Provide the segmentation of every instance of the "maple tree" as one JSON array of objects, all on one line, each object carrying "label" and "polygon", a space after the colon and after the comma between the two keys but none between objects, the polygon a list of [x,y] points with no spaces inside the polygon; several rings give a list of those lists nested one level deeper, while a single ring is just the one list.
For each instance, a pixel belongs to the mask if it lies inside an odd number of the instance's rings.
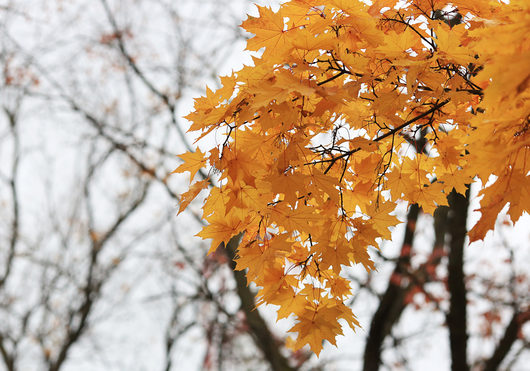
[{"label": "maple tree", "polygon": [[[247,270],[247,278],[259,287],[258,302],[278,305],[278,320],[292,315],[297,323],[289,330],[298,335],[289,345],[296,350],[307,344],[318,354],[325,339],[334,345],[336,336],[342,333],[341,319],[354,329],[360,324],[343,299],[351,295],[350,284],[341,274],[342,267],[360,263],[369,271],[375,268],[366,248],[391,237],[390,228],[400,222],[392,213],[398,203],[418,204],[424,212],[432,214],[440,206],[448,204],[447,197],[453,192],[463,194],[474,178],[481,182],[481,218],[469,232],[470,241],[483,239],[504,207],[514,223],[529,209],[530,194],[528,182],[530,93],[530,9],[527,1],[512,1],[508,4],[481,0],[459,1],[414,0],[406,4],[389,0],[379,0],[370,5],[355,1],[333,0],[323,1],[293,0],[282,5],[278,11],[259,6],[259,17],[249,17],[241,26],[255,36],[248,41],[247,50],[261,52],[250,65],[221,79],[221,88],[195,100],[194,111],[187,116],[199,140],[211,134],[224,134],[222,142],[205,151],[180,155],[184,162],[175,172],[190,171],[192,181],[198,170],[206,166],[212,176],[218,174],[203,207],[203,219],[208,223],[198,235],[212,241],[210,252],[236,237],[240,239],[236,270]],[[181,211],[212,181],[206,178],[195,183],[182,196]]]}]

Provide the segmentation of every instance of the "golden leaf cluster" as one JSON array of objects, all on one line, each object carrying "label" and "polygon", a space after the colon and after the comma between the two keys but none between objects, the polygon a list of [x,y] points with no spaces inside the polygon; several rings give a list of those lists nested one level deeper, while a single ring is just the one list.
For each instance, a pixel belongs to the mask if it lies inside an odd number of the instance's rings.
[{"label": "golden leaf cluster", "polygon": [[[278,318],[293,317],[297,323],[289,330],[298,336],[289,343],[295,350],[307,344],[318,354],[325,339],[333,344],[342,330],[340,319],[353,328],[359,324],[344,299],[351,295],[349,283],[341,275],[342,267],[360,263],[368,270],[375,268],[366,249],[391,236],[389,229],[400,221],[392,214],[398,202],[418,203],[427,214],[447,203],[447,196],[453,189],[462,194],[474,178],[482,181],[481,219],[470,232],[470,240],[482,239],[493,226],[499,211],[509,204],[508,212],[514,222],[529,208],[530,115],[530,8],[527,0],[513,0],[508,4],[483,0],[413,0],[406,3],[390,0],[377,0],[370,6],[355,0],[291,0],[275,11],[259,6],[259,17],[249,17],[241,26],[253,35],[246,49],[260,52],[251,65],[221,79],[222,87],[196,100],[194,110],[187,117],[200,139],[214,132],[225,136],[223,142],[207,151],[184,154],[177,172],[190,171],[192,177],[203,165],[219,176],[217,187],[212,187],[202,209],[206,227],[197,235],[212,240],[212,250],[243,232],[236,269],[247,270],[247,278],[259,287],[259,302],[278,305]],[[200,181],[184,194],[182,209],[209,183]]]}]

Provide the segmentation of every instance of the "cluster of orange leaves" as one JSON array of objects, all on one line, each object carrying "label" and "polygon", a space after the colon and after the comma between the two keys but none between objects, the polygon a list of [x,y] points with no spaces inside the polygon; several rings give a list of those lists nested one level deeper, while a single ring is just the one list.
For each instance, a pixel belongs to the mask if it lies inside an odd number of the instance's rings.
[{"label": "cluster of orange leaves", "polygon": [[[462,194],[474,178],[482,181],[481,219],[469,233],[471,241],[481,239],[493,226],[498,213],[509,203],[508,213],[514,222],[529,208],[530,198],[528,182],[530,90],[530,8],[527,0],[513,0],[508,4],[483,0],[444,1],[434,0],[413,0],[400,7],[396,0],[375,0],[371,6],[355,0],[291,0],[275,11],[259,6],[259,17],[249,17],[241,26],[254,35],[247,43],[247,50],[262,52],[253,57],[253,64],[221,79],[221,88],[195,100],[194,111],[187,116],[200,139],[208,135],[222,135],[222,141],[204,153],[199,150],[179,156],[185,161],[175,172],[190,171],[192,180],[199,169],[207,166],[217,185],[212,187],[210,178],[195,182],[182,196],[181,211],[205,188],[209,192],[203,207],[203,217],[207,224],[198,235],[212,241],[211,252],[236,236],[242,236],[238,251],[237,269],[247,270],[247,278],[259,287],[259,303],[278,305],[278,319],[291,316],[297,322],[289,331],[298,335],[289,344],[295,350],[307,344],[318,354],[325,339],[334,344],[336,336],[342,333],[341,319],[355,329],[359,323],[344,301],[352,292],[348,281],[341,276],[341,267],[360,263],[368,270],[375,269],[366,248],[391,237],[389,228],[399,223],[393,212],[398,202],[418,203],[427,214],[447,203],[447,195],[454,189]],[[462,17],[461,22],[450,23],[454,17]]]}]

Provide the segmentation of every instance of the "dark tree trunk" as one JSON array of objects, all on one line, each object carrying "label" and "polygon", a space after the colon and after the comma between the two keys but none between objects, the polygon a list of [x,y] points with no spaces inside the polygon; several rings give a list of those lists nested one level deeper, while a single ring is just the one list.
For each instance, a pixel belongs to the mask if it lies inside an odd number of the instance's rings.
[{"label": "dark tree trunk", "polygon": [[[386,290],[380,300],[379,307],[372,318],[364,352],[364,362],[363,371],[370,371],[378,370],[381,363],[381,358],[382,346],[385,339],[390,333],[393,326],[399,319],[405,306],[404,299],[409,287],[404,287],[396,283],[394,280],[390,279]],[[410,207],[408,214],[406,230],[400,256],[392,274],[395,277],[402,277],[407,274],[407,268],[410,262],[410,253],[414,238],[415,227],[419,213],[419,206],[415,204]]]},{"label": "dark tree trunk", "polygon": [[464,255],[465,241],[467,230],[466,226],[469,203],[468,199],[469,195],[469,188],[465,196],[457,193],[453,190],[448,197],[449,202],[448,227],[449,244],[448,263],[448,288],[450,295],[450,307],[446,319],[449,331],[449,335],[452,367],[452,371],[465,371],[470,370],[467,361],[467,303],[464,270]]}]

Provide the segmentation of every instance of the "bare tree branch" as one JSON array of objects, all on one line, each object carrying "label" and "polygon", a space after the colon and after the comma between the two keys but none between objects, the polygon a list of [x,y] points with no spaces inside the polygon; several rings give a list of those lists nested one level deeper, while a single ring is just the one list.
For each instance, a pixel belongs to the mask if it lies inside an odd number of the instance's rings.
[{"label": "bare tree branch", "polygon": [[493,371],[498,370],[500,365],[507,355],[515,341],[517,340],[519,333],[524,323],[530,320],[530,310],[526,310],[525,312],[514,312],[509,323],[508,324],[505,329],[504,334],[497,345],[492,355],[485,363],[483,370],[486,371]]},{"label": "bare tree branch", "polygon": [[272,370],[277,371],[289,371],[297,369],[290,366],[287,359],[280,353],[280,343],[273,335],[265,322],[259,313],[255,306],[255,296],[248,287],[245,272],[236,270],[236,264],[235,260],[237,247],[241,238],[241,234],[232,238],[226,246],[225,250],[231,262],[231,266],[234,273],[234,277],[236,281],[238,295],[241,300],[241,307],[246,316],[247,323],[253,336],[256,345],[260,348],[270,365]]}]

